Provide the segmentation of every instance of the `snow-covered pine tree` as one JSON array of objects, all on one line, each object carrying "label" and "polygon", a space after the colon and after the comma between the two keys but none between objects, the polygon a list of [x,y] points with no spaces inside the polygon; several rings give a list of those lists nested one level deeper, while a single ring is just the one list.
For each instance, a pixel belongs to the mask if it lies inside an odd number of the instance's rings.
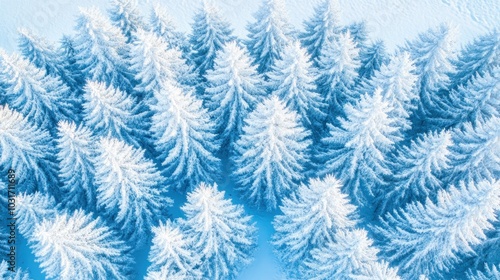
[{"label": "snow-covered pine tree", "polygon": [[202,8],[198,10],[194,17],[194,21],[192,27],[192,32],[189,38],[192,50],[191,59],[194,63],[197,71],[201,76],[205,75],[206,71],[213,68],[216,56],[216,52],[220,50],[228,42],[234,40],[232,33],[232,29],[227,21],[223,19],[222,14],[216,6],[208,1],[204,0]]},{"label": "snow-covered pine tree", "polygon": [[391,186],[389,190],[378,198],[382,204],[379,210],[383,213],[390,210],[399,208],[408,202],[417,201],[423,201],[428,197],[434,197],[438,190],[443,188],[442,176],[448,168],[450,148],[453,144],[451,138],[451,133],[447,131],[438,132],[430,132],[412,141],[410,145],[401,147],[396,153],[392,169],[393,171]]},{"label": "snow-covered pine tree", "polygon": [[324,0],[315,7],[313,16],[308,20],[304,22],[304,27],[305,31],[299,35],[302,44],[307,50],[311,57],[312,62],[317,66],[317,61],[325,45],[326,45],[336,39],[340,32],[339,15],[340,11],[338,0]]},{"label": "snow-covered pine tree", "polygon": [[53,219],[59,212],[59,207],[53,197],[39,192],[35,192],[30,194],[24,193],[19,194],[16,198],[16,211],[15,215],[19,232],[26,238],[30,238],[32,236],[34,227],[45,219]]},{"label": "snow-covered pine tree", "polygon": [[284,48],[293,36],[293,29],[289,23],[287,18],[287,14],[285,8],[284,0],[264,0],[259,9],[254,15],[255,21],[246,26],[249,33],[246,45],[258,68],[259,73],[267,73],[275,63],[276,60],[280,59]]},{"label": "snow-covered pine tree", "polygon": [[39,128],[30,122],[18,112],[9,108],[7,104],[4,106],[0,105],[0,166],[3,174],[7,174],[8,168],[12,168],[16,172],[18,181],[17,188],[17,192],[31,192],[38,190],[57,196],[58,189],[55,153],[50,135],[46,130]]},{"label": "snow-covered pine tree", "polygon": [[[201,279],[201,272],[198,267],[200,261],[196,251],[191,250],[191,240],[188,240],[177,224],[167,221],[165,224],[161,222],[157,227],[153,227],[152,231],[154,235],[152,242],[153,243],[149,255],[149,260],[151,263],[146,280],[173,279],[166,277],[175,275],[180,279]],[[160,278],[161,275],[165,278]]]},{"label": "snow-covered pine tree", "polygon": [[332,173],[344,183],[344,188],[354,201],[360,203],[366,203],[368,198],[379,192],[385,192],[386,180],[385,176],[392,174],[388,164],[387,154],[392,151],[395,143],[401,140],[396,119],[390,116],[393,109],[389,103],[382,98],[381,89],[376,89],[373,95],[369,94],[362,95],[360,100],[354,105],[348,104],[344,108],[347,118],[338,118],[339,126],[329,125],[330,133],[323,141],[327,146],[327,151],[319,157],[325,161],[324,168],[320,174],[327,174]]},{"label": "snow-covered pine tree", "polygon": [[196,189],[188,194],[186,204],[180,208],[185,212],[186,220],[181,220],[181,224],[185,232],[185,236],[193,241],[189,249],[198,254],[201,260],[200,267],[204,279],[235,279],[240,269],[250,262],[252,254],[257,242],[255,225],[251,221],[251,216],[245,215],[242,205],[235,205],[228,199],[224,199],[224,191],[217,191],[217,185],[208,185],[201,183]]},{"label": "snow-covered pine tree", "polygon": [[470,44],[463,48],[458,56],[457,60],[453,62],[456,72],[453,76],[453,88],[456,88],[460,85],[465,85],[474,77],[481,76],[494,67],[500,66],[500,30],[492,30],[490,33],[476,39]]},{"label": "snow-covered pine tree", "polygon": [[97,187],[97,204],[104,214],[113,221],[123,237],[128,241],[143,243],[150,230],[166,212],[166,208],[172,204],[172,200],[166,196],[167,188],[163,185],[164,179],[151,160],[144,157],[144,150],[134,148],[119,140],[110,138],[101,138],[97,148],[97,155],[94,162],[95,168],[95,183]]},{"label": "snow-covered pine tree", "polygon": [[305,166],[308,162],[308,151],[311,143],[309,139],[310,133],[301,124],[297,113],[288,109],[276,95],[261,102],[246,118],[242,136],[235,144],[235,153],[232,158],[234,166],[233,175],[237,183],[237,187],[251,204],[258,207],[264,206],[268,210],[274,210],[289,193],[295,190],[303,179]]},{"label": "snow-covered pine tree", "polygon": [[416,88],[416,84],[418,77],[415,73],[415,68],[411,59],[407,52],[402,52],[392,57],[387,64],[382,65],[381,69],[375,72],[370,80],[364,82],[359,86],[358,91],[362,94],[368,92],[373,92],[377,87],[382,89],[383,99],[389,102],[394,108],[391,116],[397,117],[402,130],[407,130],[411,128],[410,115],[416,107],[419,96]]},{"label": "snow-covered pine tree", "polygon": [[465,255],[475,254],[472,245],[477,245],[486,239],[485,232],[493,228],[491,223],[497,220],[496,213],[500,208],[500,181],[485,181],[477,183],[470,182],[466,184],[461,182],[459,188],[451,186],[447,191],[443,190],[439,191],[436,203],[427,198],[425,204],[418,202],[408,204],[404,210],[395,211],[386,215],[381,221],[381,225],[374,229],[385,242],[382,247],[387,259],[399,266],[405,277],[413,278],[421,274],[437,277],[442,273],[451,270],[456,263]]},{"label": "snow-covered pine tree", "polygon": [[350,276],[352,280],[402,280],[398,275],[397,269],[389,267],[388,263],[384,261],[381,262],[371,262],[366,266],[365,266],[363,270],[356,273]]},{"label": "snow-covered pine tree", "polygon": [[359,51],[351,37],[349,32],[341,34],[334,40],[327,43],[323,48],[318,60],[319,76],[318,81],[318,89],[328,106],[328,110],[329,122],[334,122],[337,116],[343,116],[343,106],[347,103],[351,103],[355,101],[358,96],[357,92],[353,89],[356,80],[358,76],[358,71],[361,64],[359,57]]},{"label": "snow-covered pine tree", "polygon": [[[84,80],[84,74],[80,70],[79,66],[76,60],[76,55],[74,39],[73,37],[67,35],[63,35],[60,41],[60,45],[57,51],[58,51],[61,63],[63,63],[67,74],[70,76],[67,81],[63,76],[63,81],[67,84],[74,90],[77,99],[81,104],[81,98],[83,90]],[[74,86],[70,85],[74,81]]]},{"label": "snow-covered pine tree", "polygon": [[457,89],[453,90],[450,94],[450,108],[446,111],[451,115],[448,120],[448,125],[455,125],[469,121],[473,123],[478,122],[484,122],[493,117],[500,117],[500,66],[492,68],[492,70],[472,78],[464,85],[459,85]]},{"label": "snow-covered pine tree", "polygon": [[111,7],[109,11],[108,11],[110,19],[114,26],[120,29],[122,34],[125,36],[127,43],[133,42],[135,33],[136,32],[141,29],[147,28],[140,14],[138,5],[137,0],[111,0]]},{"label": "snow-covered pine tree", "polygon": [[189,44],[188,40],[183,32],[177,31],[177,28],[171,17],[163,5],[157,4],[152,7],[150,14],[149,25],[148,30],[155,34],[162,39],[168,44],[169,48],[177,49],[183,52],[186,56],[190,51],[191,46]]},{"label": "snow-covered pine tree", "polygon": [[223,149],[229,150],[231,145],[238,139],[242,131],[243,122],[249,112],[253,110],[256,104],[260,102],[265,93],[265,87],[261,76],[257,73],[256,66],[251,65],[249,54],[234,41],[226,44],[221,51],[218,52],[214,64],[214,69],[207,71],[206,78],[208,82],[205,91],[205,100],[212,116],[215,122],[217,132],[222,142],[221,145]]},{"label": "snow-covered pine tree", "polygon": [[89,128],[71,122],[61,121],[58,125],[58,138],[56,139],[58,152],[57,156],[59,163],[59,177],[62,184],[61,190],[64,194],[62,198],[62,204],[71,209],[83,208],[93,212],[96,205],[96,198],[94,182],[94,177],[95,169],[92,161],[95,156],[95,148],[94,137]]},{"label": "snow-covered pine tree", "polygon": [[5,98],[7,103],[14,109],[18,111],[30,121],[34,123],[39,127],[52,130],[54,123],[62,119],[78,119],[77,111],[75,113],[75,101],[69,87],[64,84],[58,77],[46,75],[45,70],[36,67],[25,59],[23,59],[16,54],[8,55],[2,50],[0,50],[0,80],[3,85],[6,94]]},{"label": "snow-covered pine tree", "polygon": [[71,214],[64,213],[56,216],[52,219],[44,220],[35,227],[32,237],[28,239],[31,248],[45,275],[50,279],[72,280],[77,279],[110,279],[123,280],[130,279],[131,269],[133,265],[133,261],[128,253],[130,247],[118,238],[116,234],[107,227],[100,218],[93,219],[91,215],[85,214],[81,209]]},{"label": "snow-covered pine tree", "polygon": [[297,190],[288,198],[283,198],[283,205],[279,207],[283,214],[275,216],[273,224],[276,231],[272,238],[276,251],[280,258],[286,265],[294,270],[296,264],[302,262],[308,257],[311,250],[317,248],[334,239],[334,234],[339,230],[352,228],[356,225],[355,216],[356,207],[350,203],[347,195],[341,192],[341,182],[332,176],[328,175],[322,179],[311,179],[308,185],[301,184]]},{"label": "snow-covered pine tree", "polygon": [[3,260],[0,264],[0,278],[6,280],[30,280],[33,278],[30,278],[29,274],[23,270],[18,268],[16,268],[16,272],[11,272],[13,271],[8,270],[9,266],[7,262],[8,261]]},{"label": "snow-covered pine tree", "polygon": [[467,279],[472,280],[493,280],[500,279],[500,265],[493,265],[491,266],[485,265],[485,271],[478,271],[474,272],[470,271],[467,273]]},{"label": "snow-covered pine tree", "polygon": [[445,110],[445,101],[447,97],[447,90],[451,82],[449,77],[455,70],[452,63],[454,56],[454,51],[453,49],[456,36],[455,30],[448,26],[443,24],[436,28],[432,28],[425,32],[420,34],[415,40],[408,42],[402,51],[408,51],[412,59],[415,63],[416,73],[420,74],[417,83],[417,89],[420,97],[418,101],[418,110],[413,123],[415,132],[426,131],[439,128],[443,126],[439,123],[439,118]]},{"label": "snow-covered pine tree", "polygon": [[51,75],[60,78],[63,83],[70,87],[73,93],[77,91],[78,84],[72,74],[68,71],[67,66],[68,62],[66,62],[57,49],[42,38],[35,35],[26,29],[19,29],[19,48],[22,55],[25,58],[38,68],[44,69],[47,75]]},{"label": "snow-covered pine tree", "polygon": [[323,125],[323,122],[326,117],[325,111],[327,109],[320,95],[316,90],[315,78],[317,74],[310,61],[305,49],[301,48],[300,43],[297,41],[286,46],[283,51],[282,58],[276,61],[271,71],[267,74],[269,78],[269,87],[273,94],[279,97],[289,109],[298,112],[302,124],[313,132],[313,135],[319,135]]},{"label": "snow-covered pine tree", "polygon": [[131,69],[135,74],[135,78],[138,83],[134,89],[139,100],[146,105],[151,105],[155,103],[153,92],[160,90],[165,83],[181,84],[183,86],[194,85],[197,78],[192,69],[188,66],[183,58],[180,50],[169,48],[167,43],[163,39],[152,33],[140,29],[135,35],[136,37],[131,47]]},{"label": "snow-covered pine tree", "polygon": [[328,241],[322,246],[311,251],[311,257],[302,264],[301,269],[302,279],[319,280],[335,279],[344,280],[352,279],[352,275],[360,274],[374,263],[376,263],[378,250],[372,246],[373,240],[369,239],[365,230],[359,229],[344,229],[336,232],[334,238]]},{"label": "snow-covered pine tree", "polygon": [[90,128],[95,135],[116,138],[132,145],[137,148],[145,147],[150,151],[149,142],[145,116],[145,112],[141,112],[135,100],[124,92],[111,86],[107,86],[101,82],[88,81],[84,89],[85,90],[83,107],[85,124]]},{"label": "snow-covered pine tree", "polygon": [[378,40],[373,43],[367,46],[360,54],[361,65],[359,69],[358,81],[369,80],[373,75],[377,71],[388,61],[387,56],[385,44],[382,40]]},{"label": "snow-covered pine tree", "polygon": [[356,45],[356,46],[360,51],[360,56],[365,50],[367,46],[368,37],[368,33],[366,29],[366,22],[364,21],[358,21],[360,22],[355,22],[348,25],[343,28],[340,32],[343,33],[349,32],[353,41]]},{"label": "snow-covered pine tree", "polygon": [[97,8],[90,8],[88,9],[81,9],[81,14],[78,19],[78,24],[76,28],[76,35],[74,39],[75,57],[78,68],[85,75],[82,79],[100,82],[102,82],[128,92],[132,90],[134,82],[127,63],[128,48],[126,44],[126,37],[122,34],[120,29],[112,25]]},{"label": "snow-covered pine tree", "polygon": [[186,91],[174,85],[166,84],[159,92],[155,92],[156,104],[150,108],[153,112],[151,132],[153,136],[155,147],[158,154],[158,161],[161,165],[166,179],[166,185],[178,190],[192,189],[202,182],[214,183],[220,174],[220,161],[215,155],[219,148],[219,144],[216,138],[214,125],[211,121],[207,110],[202,107],[202,102],[193,96],[193,91]]},{"label": "snow-covered pine tree", "polygon": [[493,117],[485,122],[478,122],[473,124],[468,122],[457,128],[452,131],[452,139],[454,144],[451,148],[450,162],[451,170],[450,169],[448,180],[456,184],[460,181],[479,181],[485,179],[492,179],[499,178],[500,174],[500,147],[499,143],[500,139],[500,117]]}]

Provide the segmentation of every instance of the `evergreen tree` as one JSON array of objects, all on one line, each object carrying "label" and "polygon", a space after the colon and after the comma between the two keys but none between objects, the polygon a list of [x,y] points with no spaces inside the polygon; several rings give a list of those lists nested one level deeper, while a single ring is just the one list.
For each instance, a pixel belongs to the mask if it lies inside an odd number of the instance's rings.
[{"label": "evergreen tree", "polygon": [[449,125],[454,125],[468,121],[473,123],[478,122],[484,122],[493,117],[500,117],[500,67],[494,67],[491,72],[487,72],[480,76],[471,78],[466,85],[459,85],[457,89],[452,91],[450,95],[450,109],[446,111],[451,115],[448,121]]},{"label": "evergreen tree", "polygon": [[360,56],[361,65],[359,69],[358,81],[369,80],[373,75],[377,71],[388,61],[387,56],[385,44],[382,40],[379,40],[366,47],[366,49],[359,54]]},{"label": "evergreen tree", "polygon": [[246,26],[249,33],[246,45],[258,68],[259,73],[267,73],[275,63],[275,61],[281,58],[284,47],[288,44],[293,32],[292,28],[288,21],[286,14],[284,0],[264,0],[256,14],[254,15],[255,21]]},{"label": "evergreen tree", "polygon": [[[58,51],[60,59],[60,63],[62,63],[66,74],[68,75],[68,78],[62,77],[63,81],[71,87],[74,92],[78,102],[81,103],[81,98],[83,91],[83,86],[85,83],[84,78],[84,74],[80,71],[79,66],[77,62],[74,38],[67,35],[65,35],[61,38],[60,45],[57,51]],[[65,72],[61,70],[62,73]]]},{"label": "evergreen tree", "polygon": [[102,82],[128,92],[132,89],[134,82],[127,61],[128,48],[126,44],[126,37],[122,34],[120,29],[114,26],[104,17],[100,11],[95,8],[89,9],[81,9],[81,14],[78,20],[78,24],[76,29],[77,33],[74,40],[75,56],[78,65],[78,69],[85,74],[84,79],[98,82]]},{"label": "evergreen tree", "polygon": [[188,238],[192,239],[192,243],[191,250],[198,253],[201,259],[200,268],[203,274],[203,279],[235,279],[239,271],[242,267],[250,262],[252,252],[256,246],[256,227],[251,221],[251,216],[245,215],[242,206],[232,204],[231,200],[224,199],[224,191],[218,191],[216,185],[208,185],[201,183],[194,191],[188,194],[186,204],[180,208],[185,212],[186,219],[181,222]]},{"label": "evergreen tree", "polygon": [[335,116],[342,116],[343,108],[344,104],[354,102],[357,98],[357,94],[353,89],[358,73],[359,68],[361,65],[359,58],[359,51],[352,39],[349,32],[338,35],[337,39],[329,42],[325,45],[318,59],[319,68],[318,89],[322,94],[325,101],[329,107],[328,112],[331,121],[335,121]]},{"label": "evergreen tree", "polygon": [[500,266],[498,265],[494,266],[496,265],[491,266],[485,265],[485,267],[486,267],[484,272],[478,270],[475,274],[471,271],[469,271],[467,275],[469,280],[483,280],[500,279]]},{"label": "evergreen tree", "polygon": [[451,187],[446,191],[442,190],[438,193],[436,203],[427,198],[425,205],[419,202],[408,204],[405,209],[387,214],[381,221],[381,225],[375,229],[386,242],[383,246],[384,252],[389,260],[399,264],[406,277],[414,277],[419,274],[426,274],[437,277],[443,272],[450,271],[463,255],[474,254],[473,246],[486,239],[485,231],[492,228],[491,222],[495,222],[497,218],[495,212],[500,209],[500,181],[482,181],[477,184],[470,182],[466,186],[462,181],[459,188]]},{"label": "evergreen tree", "polygon": [[97,186],[97,200],[98,208],[103,210],[106,215],[116,223],[116,227],[127,240],[136,241],[141,243],[150,231],[150,229],[165,212],[165,208],[171,205],[173,201],[165,196],[167,190],[162,185],[164,179],[151,160],[144,158],[144,150],[134,148],[116,139],[102,138],[97,148],[97,155],[95,159],[95,182]]},{"label": "evergreen tree", "polygon": [[413,63],[408,53],[404,52],[392,57],[388,64],[382,65],[381,69],[375,72],[370,80],[368,80],[360,85],[359,93],[373,92],[377,87],[382,89],[383,99],[389,102],[394,108],[391,116],[398,118],[402,129],[406,130],[411,128],[410,115],[414,109],[419,97],[416,88],[417,77]]},{"label": "evergreen tree", "polygon": [[351,275],[352,279],[359,280],[401,280],[397,273],[397,269],[391,268],[387,262],[383,261],[381,262],[372,262],[368,264],[365,268],[354,275]]},{"label": "evergreen tree", "polygon": [[305,31],[299,36],[303,45],[307,50],[311,57],[311,60],[316,64],[319,57],[325,46],[336,39],[340,32],[339,15],[340,12],[338,0],[324,0],[315,7],[313,16],[311,16],[309,20],[304,22],[304,27]]},{"label": "evergreen tree", "polygon": [[95,135],[109,137],[113,137],[121,140],[138,148],[148,146],[147,131],[144,112],[140,112],[140,107],[136,105],[136,101],[124,92],[111,86],[107,86],[103,83],[89,81],[85,87],[85,92],[84,97],[85,103],[83,103],[85,124],[92,130]]},{"label": "evergreen tree", "polygon": [[341,31],[341,33],[346,33],[348,30],[354,42],[356,46],[360,51],[360,55],[364,52],[367,46],[368,36],[368,34],[366,28],[366,22],[362,21],[358,22],[355,22],[349,25],[344,27]]},{"label": "evergreen tree", "polygon": [[140,14],[138,10],[139,8],[136,0],[111,0],[111,8],[109,11],[109,16],[113,25],[120,29],[122,34],[125,36],[127,44],[133,41],[135,32],[141,29],[145,29],[146,27]]},{"label": "evergreen tree", "polygon": [[412,141],[410,145],[401,147],[396,154],[393,168],[393,182],[391,182],[391,189],[380,197],[385,205],[382,208],[396,209],[411,201],[422,201],[429,197],[434,197],[436,192],[443,187],[442,176],[449,167],[449,158],[450,152],[449,148],[453,145],[451,138],[451,133],[446,131],[438,132],[431,132]]},{"label": "evergreen tree", "polygon": [[233,41],[225,45],[222,50],[218,52],[215,61],[214,70],[207,71],[206,78],[208,82],[208,86],[205,90],[205,99],[211,111],[211,115],[215,121],[217,131],[222,142],[222,147],[227,147],[238,139],[242,131],[243,121],[249,112],[253,110],[255,106],[261,99],[265,92],[262,77],[257,73],[256,66],[251,65],[250,59],[246,51],[239,46]]},{"label": "evergreen tree", "polygon": [[7,174],[7,169],[11,168],[18,173],[17,192],[31,192],[38,190],[51,193],[57,195],[58,191],[57,186],[57,175],[54,154],[55,154],[49,133],[45,130],[37,127],[31,123],[17,111],[11,109],[6,105],[0,107],[0,167],[3,174]]},{"label": "evergreen tree", "polygon": [[498,142],[500,138],[500,118],[494,117],[483,123],[479,122],[474,124],[470,123],[466,123],[452,131],[452,139],[454,144],[451,148],[450,162],[451,168],[448,179],[455,183],[462,181],[479,181],[485,179],[492,179],[499,178],[500,174],[500,146]]},{"label": "evergreen tree", "polygon": [[[187,240],[185,235],[178,226],[169,221],[164,224],[162,223],[157,227],[153,227],[152,231],[154,234],[151,250],[149,254],[149,260],[152,264],[148,269],[148,279],[152,280],[157,279],[173,279],[174,275],[180,279],[201,279],[201,273],[198,268],[200,261],[197,255],[191,249],[191,240]],[[159,277],[164,275],[164,278]]]},{"label": "evergreen tree", "polygon": [[339,126],[329,125],[330,135],[322,140],[327,146],[327,150],[321,157],[327,160],[321,174],[332,173],[344,183],[344,187],[355,202],[365,203],[367,198],[385,189],[385,176],[392,174],[388,164],[387,154],[394,148],[394,144],[399,141],[397,124],[390,114],[393,109],[388,102],[382,99],[381,90],[377,89],[373,96],[365,93],[355,105],[347,104],[345,110],[347,118],[339,118]]},{"label": "evergreen tree", "polygon": [[9,266],[7,262],[8,261],[2,260],[0,264],[0,278],[6,280],[31,280],[31,279],[28,273],[23,270],[16,268],[16,272],[11,272],[13,271],[8,270]]},{"label": "evergreen tree", "polygon": [[45,70],[37,68],[32,64],[16,55],[8,55],[0,51],[0,79],[6,94],[5,98],[7,103],[14,109],[18,111],[31,121],[41,128],[50,129],[58,120],[65,119],[72,119],[77,118],[75,110],[75,102],[69,88],[57,77],[46,75]]},{"label": "evergreen tree", "polygon": [[62,121],[58,125],[58,133],[57,146],[58,152],[57,156],[59,163],[59,177],[62,184],[62,191],[64,194],[62,203],[67,207],[71,209],[84,208],[82,209],[94,210],[96,205],[95,196],[94,176],[95,170],[92,161],[95,156],[95,151],[94,138],[89,128],[80,125],[78,126],[74,123]]},{"label": "evergreen tree", "polygon": [[58,205],[53,197],[39,192],[35,192],[31,194],[23,193],[17,196],[16,197],[16,212],[15,217],[19,232],[26,238],[32,238],[34,225],[35,226],[40,223],[45,219],[53,219],[59,212]]},{"label": "evergreen tree", "polygon": [[295,42],[285,47],[281,59],[276,61],[274,66],[268,74],[269,80],[269,86],[273,94],[279,97],[289,109],[298,112],[303,125],[315,132],[322,126],[322,122],[326,117],[325,113],[326,107],[320,95],[316,91],[316,87],[315,82],[316,74],[314,69],[305,50],[301,48],[299,42]]},{"label": "evergreen tree", "polygon": [[183,190],[187,188],[193,188],[201,182],[208,182],[213,183],[220,175],[220,161],[215,155],[219,148],[214,131],[214,127],[211,121],[207,110],[202,107],[202,102],[194,97],[191,91],[186,91],[176,86],[168,84],[154,95],[158,102],[150,108],[153,112],[151,132],[153,136],[156,149],[159,155],[158,160],[161,164],[167,185],[179,190]]},{"label": "evergreen tree", "polygon": [[182,32],[177,31],[177,28],[170,15],[162,5],[158,4],[152,7],[150,15],[149,30],[157,36],[161,38],[168,44],[169,48],[172,48],[180,50],[185,54],[190,53],[190,46],[185,34]]},{"label": "evergreen tree", "polygon": [[29,240],[30,246],[43,271],[49,279],[73,280],[78,279],[113,279],[122,280],[129,279],[130,271],[133,262],[127,252],[129,248],[127,244],[120,240],[107,226],[103,226],[100,218],[94,219],[89,215],[85,214],[81,209],[71,214],[63,213],[52,219],[44,220],[35,227],[33,235]]},{"label": "evergreen tree", "polygon": [[285,264],[293,266],[306,258],[312,249],[320,247],[329,241],[333,240],[335,233],[339,230],[351,228],[355,226],[354,214],[356,209],[349,201],[347,195],[341,192],[341,183],[331,175],[327,175],[324,179],[311,179],[308,185],[301,184],[297,191],[288,198],[283,198],[283,205],[279,207],[283,214],[275,217],[273,224],[276,232],[273,236],[273,243],[277,253]]},{"label": "evergreen tree", "polygon": [[432,29],[420,34],[414,41],[408,42],[406,46],[403,50],[409,51],[411,57],[415,63],[416,71],[420,75],[416,85],[420,96],[418,103],[418,113],[414,122],[414,126],[419,129],[426,131],[431,129],[438,124],[433,119],[439,117],[445,109],[445,101],[447,97],[446,90],[450,85],[449,75],[455,71],[452,61],[453,57],[453,44],[455,40],[455,32],[446,25],[440,25],[438,28]]},{"label": "evergreen tree", "polygon": [[489,33],[476,39],[470,44],[463,48],[456,61],[453,62],[456,72],[453,76],[453,87],[456,88],[460,85],[466,85],[472,78],[483,75],[493,68],[500,66],[500,30],[494,30]]},{"label": "evergreen tree", "polygon": [[310,258],[304,262],[302,269],[303,279],[320,280],[334,279],[345,280],[351,280],[353,275],[361,273],[377,261],[377,256],[378,250],[372,246],[373,241],[368,238],[366,230],[356,229],[350,230],[341,230],[336,232],[333,240],[329,240],[323,247],[312,249]]},{"label": "evergreen tree", "polygon": [[195,63],[197,72],[201,75],[205,75],[206,71],[213,68],[216,56],[216,52],[220,50],[228,42],[234,39],[232,35],[232,30],[229,23],[224,19],[222,18],[221,13],[215,6],[207,1],[203,1],[203,7],[194,15],[194,22],[192,26],[192,32],[189,39],[191,44],[192,49],[191,60]]},{"label": "evergreen tree", "polygon": [[283,198],[296,189],[298,185],[304,178],[305,165],[308,161],[307,151],[311,142],[308,138],[310,133],[301,126],[297,113],[288,109],[278,97],[273,96],[258,105],[247,117],[241,138],[235,143],[235,154],[232,159],[235,168],[233,174],[237,182],[238,188],[242,192],[244,197],[257,207],[265,206],[266,210],[274,210]]}]

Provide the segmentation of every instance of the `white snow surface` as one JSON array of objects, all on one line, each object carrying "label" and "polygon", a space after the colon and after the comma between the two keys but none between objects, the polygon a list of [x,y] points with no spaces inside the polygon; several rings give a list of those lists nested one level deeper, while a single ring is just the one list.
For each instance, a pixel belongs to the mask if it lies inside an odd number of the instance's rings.
[{"label": "white snow surface", "polygon": [[[429,28],[445,22],[457,27],[460,33],[458,45],[471,41],[474,37],[485,33],[493,28],[500,28],[500,1],[496,0],[388,0],[371,1],[367,0],[339,0],[341,8],[341,24],[347,24],[355,21],[366,20],[371,39],[383,39],[390,50],[404,43],[405,39],[410,39]],[[36,34],[47,37],[50,41],[58,41],[62,34],[72,34],[75,26],[74,20],[80,7],[96,6],[108,10],[110,1],[100,0],[42,0],[0,0],[0,47],[10,52],[15,50],[17,45],[17,29],[23,27],[30,29]],[[235,30],[236,35],[245,38],[247,33],[245,28],[248,22],[253,20],[252,16],[261,4],[260,0],[212,0],[221,10],[225,18],[229,20]],[[177,24],[180,30],[190,32],[190,26],[194,12],[201,7],[202,0],[138,0],[142,13],[149,19],[150,7],[159,2],[164,5]],[[322,0],[286,0],[288,15],[292,24],[301,31],[303,20],[310,17],[313,12],[313,8]]]}]

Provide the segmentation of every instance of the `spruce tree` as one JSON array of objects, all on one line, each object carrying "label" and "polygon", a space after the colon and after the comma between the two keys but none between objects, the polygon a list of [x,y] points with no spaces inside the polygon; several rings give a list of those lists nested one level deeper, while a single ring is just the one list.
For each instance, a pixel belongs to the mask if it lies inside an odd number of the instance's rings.
[{"label": "spruce tree", "polygon": [[305,165],[308,161],[308,150],[311,143],[309,139],[310,133],[301,124],[297,113],[285,107],[284,103],[274,96],[259,104],[247,117],[242,135],[235,145],[235,153],[231,160],[235,167],[233,173],[237,183],[237,187],[248,201],[255,206],[260,207],[264,206],[268,210],[274,210],[289,193],[295,190],[304,178]]},{"label": "spruce tree", "polygon": [[365,50],[360,53],[360,57],[361,65],[359,69],[358,81],[369,80],[373,75],[377,71],[382,67],[382,65],[386,63],[388,59],[385,46],[384,41],[378,40],[373,43],[367,46]]},{"label": "spruce tree", "polygon": [[157,4],[152,7],[150,15],[149,26],[149,30],[157,36],[161,38],[168,44],[169,48],[179,49],[184,54],[189,53],[191,47],[186,36],[183,32],[177,31],[177,28],[171,17],[163,5]]},{"label": "spruce tree", "polygon": [[60,213],[59,207],[52,196],[38,192],[30,193],[32,194],[22,193],[16,196],[16,210],[15,217],[19,232],[26,238],[30,238],[33,234],[33,228],[44,220],[49,219],[53,219],[56,215]]},{"label": "spruce tree", "polygon": [[145,29],[146,27],[140,14],[138,10],[139,9],[138,5],[137,0],[111,0],[111,9],[108,11],[110,19],[114,26],[120,29],[122,34],[125,36],[127,44],[133,41],[135,34],[138,30]]}]

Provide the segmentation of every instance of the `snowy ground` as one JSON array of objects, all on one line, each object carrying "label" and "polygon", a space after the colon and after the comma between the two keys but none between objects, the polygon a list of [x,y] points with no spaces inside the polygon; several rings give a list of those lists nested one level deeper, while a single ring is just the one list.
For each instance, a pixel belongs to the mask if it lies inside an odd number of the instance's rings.
[{"label": "snowy ground", "polygon": [[[495,27],[500,29],[500,0],[418,0],[380,0],[376,1],[362,0],[340,0],[342,9],[342,24],[365,19],[372,38],[379,38],[384,40],[390,49],[432,26],[445,21],[458,28],[460,45],[479,35],[485,33]],[[0,47],[10,52],[16,49],[17,28],[26,27],[52,41],[56,41],[64,34],[72,33],[75,25],[74,19],[78,11],[78,6],[96,6],[107,9],[107,1],[99,0],[47,0],[43,1],[27,0],[0,0]],[[256,252],[255,261],[241,273],[240,279],[282,279],[278,263],[272,252],[269,240],[272,233],[271,216],[255,210],[247,209],[247,213],[252,214],[259,228],[259,247]],[[246,33],[245,28],[247,21],[252,20],[252,13],[260,6],[260,1],[237,0],[220,0],[215,1],[223,10],[227,19],[232,23],[236,34],[244,39]],[[169,10],[181,30],[188,32],[194,10],[200,5],[201,0],[188,1],[167,0],[161,1]],[[288,8],[291,21],[297,28],[301,28],[301,22],[312,14],[313,8],[320,0],[288,0]],[[20,247],[21,266],[28,267],[34,279],[42,279],[38,269],[24,246]],[[242,203],[231,190],[230,183],[222,187],[228,189],[225,197],[232,197],[236,203]],[[145,15],[149,10],[149,6],[156,1],[140,0]],[[144,271],[148,262],[143,262],[140,269]],[[142,257],[146,259],[146,251]]]}]

